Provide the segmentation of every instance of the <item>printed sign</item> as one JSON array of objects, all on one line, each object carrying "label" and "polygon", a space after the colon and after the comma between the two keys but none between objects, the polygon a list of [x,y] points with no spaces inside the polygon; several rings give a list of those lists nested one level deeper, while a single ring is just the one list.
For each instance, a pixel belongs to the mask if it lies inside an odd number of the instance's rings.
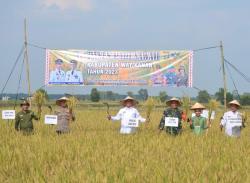
[{"label": "printed sign", "polygon": [[165,126],[170,127],[178,127],[179,118],[178,120],[178,118],[170,117],[165,117]]},{"label": "printed sign", "polygon": [[125,121],[124,121],[127,127],[139,127],[139,119],[135,118],[127,118],[129,119],[125,119]]},{"label": "printed sign", "polygon": [[56,125],[57,123],[57,115],[45,115],[45,124],[49,124]]},{"label": "printed sign", "polygon": [[2,119],[7,119],[7,120],[11,119],[15,119],[15,110],[3,110],[2,113]]},{"label": "printed sign", "polygon": [[81,86],[85,85],[100,86],[106,85],[107,86],[158,86],[181,87],[192,87],[192,73],[193,51],[187,50],[171,50],[149,51],[101,51],[79,50],[48,50],[46,52],[46,68],[45,85],[77,85]]},{"label": "printed sign", "polygon": [[228,121],[231,125],[232,126],[242,126],[242,118],[240,117],[228,117],[227,121],[228,119]]}]

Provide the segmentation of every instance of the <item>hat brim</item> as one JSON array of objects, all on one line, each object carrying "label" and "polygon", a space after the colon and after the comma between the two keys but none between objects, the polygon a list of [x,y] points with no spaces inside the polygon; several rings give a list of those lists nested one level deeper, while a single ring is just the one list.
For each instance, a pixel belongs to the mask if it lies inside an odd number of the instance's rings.
[{"label": "hat brim", "polygon": [[56,101],[56,105],[58,105],[63,101],[67,102],[69,100],[64,99],[60,99]]},{"label": "hat brim", "polygon": [[239,109],[241,106],[241,105],[234,103],[230,103],[226,106],[231,107],[233,105],[237,106]]},{"label": "hat brim", "polygon": [[24,106],[25,105],[30,106],[30,104],[28,103],[24,103],[20,104],[20,106]]},{"label": "hat brim", "polygon": [[121,100],[120,102],[124,107],[127,101],[132,101],[132,105],[134,106],[140,103],[136,100],[130,99],[126,99],[128,100]]},{"label": "hat brim", "polygon": [[165,103],[169,106],[170,106],[172,102],[177,102],[179,107],[180,105],[181,107],[181,102],[178,100],[170,100]]}]

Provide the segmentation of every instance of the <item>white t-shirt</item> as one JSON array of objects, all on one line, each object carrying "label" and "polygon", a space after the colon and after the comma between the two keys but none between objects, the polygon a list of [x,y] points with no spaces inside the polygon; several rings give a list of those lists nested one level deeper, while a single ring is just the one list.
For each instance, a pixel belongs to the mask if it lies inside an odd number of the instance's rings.
[{"label": "white t-shirt", "polygon": [[146,119],[141,117],[138,111],[138,110],[133,107],[125,107],[121,109],[120,109],[116,116],[111,116],[111,120],[116,121],[121,120],[121,126],[120,133],[124,134],[128,134],[133,133],[136,131],[136,127],[128,127],[126,124],[125,119],[131,118],[135,118],[139,120],[141,122],[145,122],[146,120]]},{"label": "white t-shirt", "polygon": [[224,115],[221,121],[221,124],[224,128],[225,126],[225,133],[229,136],[234,136],[239,137],[240,135],[242,124],[242,118],[241,114],[237,111],[235,112],[229,111],[225,113],[224,114]]}]

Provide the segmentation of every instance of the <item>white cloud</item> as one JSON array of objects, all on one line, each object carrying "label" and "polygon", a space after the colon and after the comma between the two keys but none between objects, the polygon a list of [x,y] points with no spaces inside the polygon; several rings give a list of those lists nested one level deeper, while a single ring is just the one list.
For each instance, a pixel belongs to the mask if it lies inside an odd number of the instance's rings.
[{"label": "white cloud", "polygon": [[55,6],[62,10],[71,9],[79,9],[83,11],[88,11],[92,10],[93,6],[92,5],[91,0],[42,0],[43,5],[47,7]]}]

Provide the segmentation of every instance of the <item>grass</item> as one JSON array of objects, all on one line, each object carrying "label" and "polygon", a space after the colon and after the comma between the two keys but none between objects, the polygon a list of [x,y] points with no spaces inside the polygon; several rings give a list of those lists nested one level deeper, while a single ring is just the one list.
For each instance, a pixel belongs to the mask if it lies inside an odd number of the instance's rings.
[{"label": "grass", "polygon": [[[163,132],[160,134],[157,133],[157,127],[161,117],[163,109],[155,109],[151,114],[151,120],[147,127],[142,124],[137,133],[133,135],[119,135],[119,122],[115,123],[106,120],[106,112],[105,108],[100,110],[81,108],[75,108],[77,120],[71,123],[71,133],[65,135],[57,136],[55,132],[55,126],[47,126],[43,123],[43,119],[38,122],[34,122],[35,128],[35,134],[28,137],[14,131],[14,126],[13,122],[0,121],[0,182],[8,182],[12,183],[19,182],[188,182],[192,183],[197,182],[250,182],[250,128],[248,127],[243,130],[242,135],[239,139],[225,137],[218,129],[219,121],[221,114],[217,115],[207,136],[196,136],[190,132],[188,125],[185,122],[182,136],[172,137]],[[119,110],[112,108],[110,112],[114,114]],[[140,111],[142,116],[146,117],[146,111]]]}]

